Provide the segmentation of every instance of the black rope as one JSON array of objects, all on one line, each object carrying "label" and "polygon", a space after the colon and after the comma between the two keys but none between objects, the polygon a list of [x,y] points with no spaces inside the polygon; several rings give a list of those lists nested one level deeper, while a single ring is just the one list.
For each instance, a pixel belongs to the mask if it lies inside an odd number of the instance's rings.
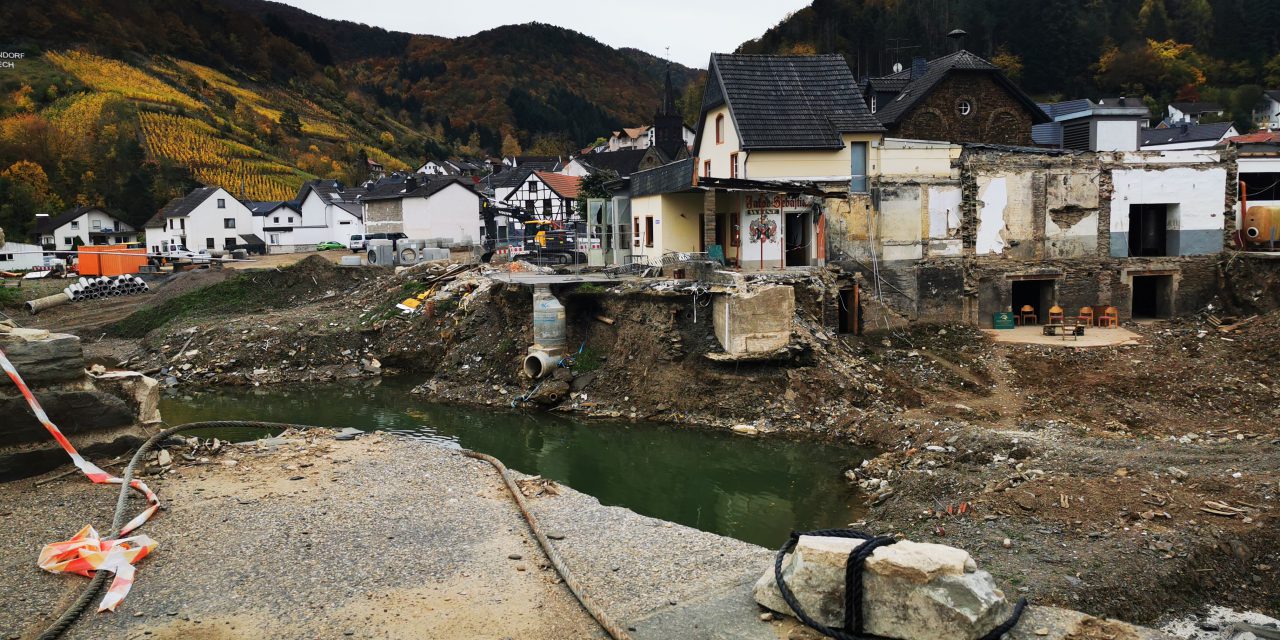
[{"label": "black rope", "polygon": [[[878,537],[851,529],[826,529],[807,532],[792,532],[787,542],[779,549],[774,562],[775,582],[783,599],[801,622],[826,636],[840,640],[886,640],[882,637],[863,633],[864,618],[862,609],[863,593],[863,567],[866,559],[878,548],[896,543],[897,539],[890,537]],[[801,535],[810,536],[855,539],[864,541],[847,557],[845,569],[845,590],[843,626],[839,629],[826,626],[809,616],[803,609],[782,576],[782,566],[785,555],[794,551]],[[1027,605],[1026,598],[1019,598],[1010,617],[983,636],[980,640],[999,640],[1018,623]]]}]

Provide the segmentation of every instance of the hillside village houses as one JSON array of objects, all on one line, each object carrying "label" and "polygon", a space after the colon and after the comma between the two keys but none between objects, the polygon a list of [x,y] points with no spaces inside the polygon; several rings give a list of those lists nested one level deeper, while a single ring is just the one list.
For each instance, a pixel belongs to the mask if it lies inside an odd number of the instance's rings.
[{"label": "hillside village houses", "polygon": [[[617,150],[586,153],[567,161],[554,157],[506,157],[499,171],[473,178],[474,162],[429,161],[411,175],[396,174],[349,190],[332,181],[312,181],[294,201],[242,205],[220,189],[204,188],[171,202],[148,228],[153,250],[180,243],[196,249],[258,242],[271,250],[285,250],[355,233],[401,232],[446,246],[479,242],[481,197],[579,225],[576,201],[583,177],[605,169],[617,175],[609,218],[620,249],[611,259],[661,264],[672,255],[704,253],[746,273],[836,264],[861,276],[887,304],[909,319],[963,320],[990,327],[994,314],[1029,306],[1042,318],[1051,306],[1115,305],[1123,317],[1170,317],[1198,307],[1214,292],[1214,261],[1237,230],[1235,162],[1247,149],[1261,196],[1266,176],[1280,174],[1272,141],[1240,141],[1230,123],[1180,124],[1155,130],[1144,127],[1149,114],[1141,101],[1119,97],[1038,105],[992,63],[962,48],[932,60],[917,59],[895,74],[856,80],[842,56],[712,54],[692,147],[669,85],[652,127],[636,132],[619,130]],[[502,242],[520,229],[510,222],[497,231]]]},{"label": "hillside village houses", "polygon": [[84,245],[105,244],[127,244],[139,242],[139,231],[99,207],[83,206],[70,209],[54,216],[37,215],[35,227],[36,240],[47,250],[69,250],[76,244]]},{"label": "hillside village houses", "polygon": [[364,187],[344,188],[334,180],[315,180],[304,183],[295,200],[263,202],[243,202],[218,187],[202,187],[171,201],[145,225],[148,248],[153,252],[167,251],[175,247],[185,247],[190,250],[225,250],[242,247],[261,252],[284,253],[313,249],[320,242],[333,241],[345,243],[351,235],[364,233],[363,210],[359,199],[365,192]]}]

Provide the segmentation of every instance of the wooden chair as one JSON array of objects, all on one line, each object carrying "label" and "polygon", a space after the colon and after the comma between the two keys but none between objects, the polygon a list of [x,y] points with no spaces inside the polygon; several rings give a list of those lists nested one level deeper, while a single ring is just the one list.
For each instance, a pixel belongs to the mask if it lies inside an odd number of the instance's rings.
[{"label": "wooden chair", "polygon": [[1093,326],[1094,322],[1094,312],[1093,308],[1089,306],[1086,306],[1081,308],[1077,317],[1078,322],[1086,326]]},{"label": "wooden chair", "polygon": [[1057,305],[1053,305],[1050,309],[1048,315],[1048,323],[1053,324],[1064,324],[1065,317],[1063,308]]},{"label": "wooden chair", "polygon": [[1030,305],[1024,305],[1021,309],[1018,318],[1020,323],[1025,327],[1028,323],[1028,317],[1031,324],[1038,324],[1038,317],[1034,308]]},{"label": "wooden chair", "polygon": [[1107,306],[1099,320],[1099,327],[1118,328],[1118,311],[1116,307],[1112,306]]}]

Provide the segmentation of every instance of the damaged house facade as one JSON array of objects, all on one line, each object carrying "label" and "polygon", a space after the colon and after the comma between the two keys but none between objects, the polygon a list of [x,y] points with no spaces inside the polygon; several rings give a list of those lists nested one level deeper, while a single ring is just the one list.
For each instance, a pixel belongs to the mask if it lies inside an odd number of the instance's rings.
[{"label": "damaged house facade", "polygon": [[632,252],[657,265],[668,253],[706,252],[746,271],[823,265],[826,260],[824,208],[828,197],[844,201],[850,189],[866,191],[866,176],[875,169],[871,151],[884,129],[869,113],[847,64],[840,55],[794,56],[715,54],[711,57],[693,158],[631,175]]},{"label": "damaged house facade", "polygon": [[[1216,262],[1234,225],[1234,172],[1225,152],[1113,152],[1052,150],[979,144],[959,145],[936,143],[920,151],[935,154],[936,162],[922,165],[915,175],[903,172],[878,176],[872,188],[869,220],[854,219],[832,238],[833,259],[867,276],[886,302],[909,319],[924,321],[964,321],[991,328],[994,314],[1030,306],[1042,320],[1054,304],[1073,315],[1085,306],[1116,306],[1121,318],[1169,318],[1201,307],[1216,290]],[[948,176],[943,173],[942,157],[950,158]],[[900,141],[902,148],[928,144]]]},{"label": "damaged house facade", "polygon": [[[630,176],[635,251],[653,264],[672,252],[706,252],[745,273],[833,264],[863,275],[865,287],[906,320],[970,323],[991,328],[995,314],[1030,306],[1042,320],[1055,304],[1073,316],[1083,307],[1115,306],[1121,318],[1169,318],[1201,308],[1216,292],[1216,262],[1235,229],[1236,175],[1234,150],[1138,150],[1138,129],[1146,110],[1108,99],[1054,118],[987,61],[962,50],[890,76],[856,84],[840,56],[712,56],[694,158]],[[1034,147],[1033,126],[1060,125],[1073,143]]]}]

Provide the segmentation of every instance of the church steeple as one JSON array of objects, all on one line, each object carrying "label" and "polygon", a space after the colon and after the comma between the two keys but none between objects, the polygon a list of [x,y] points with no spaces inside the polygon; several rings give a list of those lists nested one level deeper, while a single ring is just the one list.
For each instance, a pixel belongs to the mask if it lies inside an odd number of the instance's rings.
[{"label": "church steeple", "polygon": [[655,115],[655,131],[656,145],[673,160],[679,149],[686,145],[683,134],[684,123],[676,105],[676,97],[672,80],[670,63],[668,62],[665,74],[663,102]]},{"label": "church steeple", "polygon": [[661,109],[658,113],[659,116],[666,115],[677,115],[675,91],[674,92],[671,74],[670,63],[668,62],[665,73],[664,98]]}]

